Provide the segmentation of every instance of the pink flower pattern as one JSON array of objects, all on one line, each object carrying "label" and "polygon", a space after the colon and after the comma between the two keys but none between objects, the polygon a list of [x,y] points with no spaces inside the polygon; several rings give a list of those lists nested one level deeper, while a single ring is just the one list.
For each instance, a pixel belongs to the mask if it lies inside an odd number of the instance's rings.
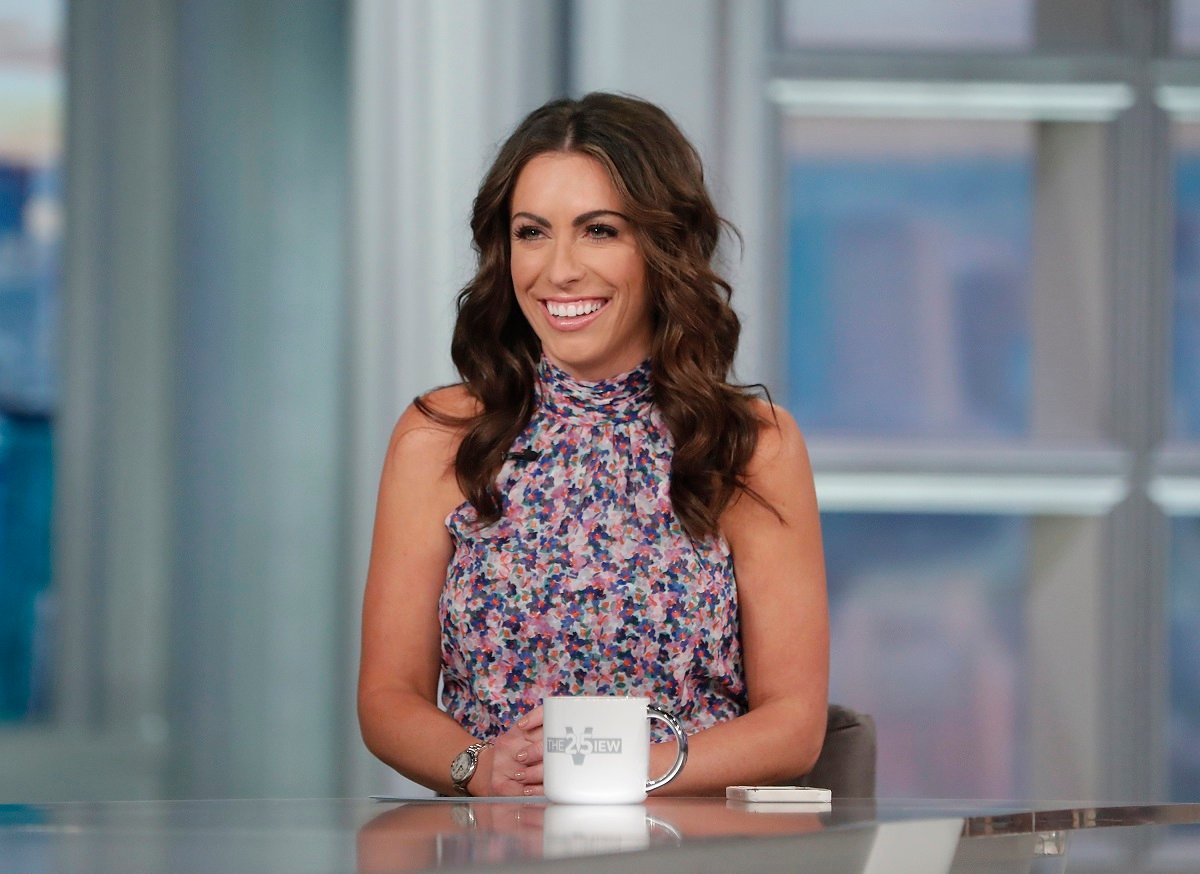
[{"label": "pink flower pattern", "polygon": [[455,548],[439,607],[442,645],[443,704],[449,714],[478,738],[494,738],[549,694],[601,694],[645,696],[676,714],[691,732],[745,713],[747,700],[739,638],[736,585],[728,543],[719,536],[694,543],[683,530],[668,498],[672,439],[651,398],[649,364],[603,382],[579,382],[543,359],[539,366],[538,407],[528,427],[514,443],[497,481],[506,512],[498,522],[480,528],[473,506],[465,502],[445,519]]}]

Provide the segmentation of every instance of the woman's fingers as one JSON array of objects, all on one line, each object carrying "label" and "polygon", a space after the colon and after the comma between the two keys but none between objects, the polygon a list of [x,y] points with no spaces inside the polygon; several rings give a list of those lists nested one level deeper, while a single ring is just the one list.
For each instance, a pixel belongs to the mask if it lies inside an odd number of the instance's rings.
[{"label": "woman's fingers", "polygon": [[535,707],[519,719],[517,723],[517,727],[523,730],[541,729],[543,722],[543,707],[540,705]]},{"label": "woman's fingers", "polygon": [[543,765],[539,763],[528,767],[522,773],[521,782],[527,787],[536,786],[540,792],[534,794],[540,794],[541,786],[543,782]]},{"label": "woman's fingers", "polygon": [[520,718],[515,725],[498,737],[494,741],[491,775],[491,793],[497,795],[542,795],[542,766],[543,752],[542,709],[539,705]]},{"label": "woman's fingers", "polygon": [[526,764],[531,764],[541,763],[544,756],[543,735],[540,727],[534,731],[526,731],[528,746],[522,751],[524,756],[521,760]]}]

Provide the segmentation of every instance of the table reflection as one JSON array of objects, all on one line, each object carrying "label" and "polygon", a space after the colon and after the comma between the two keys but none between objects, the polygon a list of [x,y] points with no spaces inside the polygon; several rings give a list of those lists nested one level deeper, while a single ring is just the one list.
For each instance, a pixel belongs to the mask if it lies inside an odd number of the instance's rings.
[{"label": "table reflection", "polygon": [[425,869],[433,867],[493,864],[648,850],[682,845],[685,840],[716,838],[748,838],[772,835],[801,835],[821,831],[833,821],[831,805],[750,804],[699,799],[649,799],[643,805],[551,805],[540,801],[447,801],[402,803],[388,807],[358,830],[356,845],[358,871],[364,874]]},{"label": "table reflection", "polygon": [[839,798],[826,808],[786,804],[747,805],[716,798],[649,799],[645,804],[618,808],[552,806],[541,799],[408,800],[382,804],[364,799],[248,800],[0,805],[0,871],[106,874],[233,872],[304,874],[432,870],[443,872],[585,872],[619,870],[631,873],[707,870],[873,874],[902,870],[929,874],[1115,872],[1146,874],[1200,870],[1200,804],[1101,805],[1084,803],[887,800],[871,803]]}]

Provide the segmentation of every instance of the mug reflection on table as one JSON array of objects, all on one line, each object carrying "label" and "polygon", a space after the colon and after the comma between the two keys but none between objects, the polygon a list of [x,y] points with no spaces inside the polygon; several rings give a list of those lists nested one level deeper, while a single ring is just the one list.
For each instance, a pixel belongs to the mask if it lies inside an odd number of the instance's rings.
[{"label": "mug reflection on table", "polygon": [[548,858],[568,858],[585,855],[642,850],[650,847],[650,822],[643,805],[552,805],[545,812],[543,836],[543,857]]}]

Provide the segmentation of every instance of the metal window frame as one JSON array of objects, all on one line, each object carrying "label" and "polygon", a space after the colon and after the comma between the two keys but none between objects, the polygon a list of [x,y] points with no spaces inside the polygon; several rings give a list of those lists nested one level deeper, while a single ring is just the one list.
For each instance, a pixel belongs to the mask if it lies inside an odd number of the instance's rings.
[{"label": "metal window frame", "polygon": [[[775,127],[785,116],[1028,119],[1048,133],[1079,122],[1104,125],[1107,144],[1092,155],[1092,172],[1102,174],[1107,246],[1102,282],[1092,288],[1108,324],[1102,359],[1085,364],[1111,370],[1107,409],[1096,409],[1091,434],[1038,435],[1022,446],[906,446],[902,440],[849,448],[818,438],[811,444],[822,508],[836,512],[900,512],[1015,513],[1034,517],[1034,554],[1029,597],[1031,648],[1041,660],[1064,660],[1105,679],[1072,705],[1096,708],[1094,713],[1055,713],[1052,728],[1080,738],[1089,760],[1061,773],[1062,780],[1099,795],[1161,799],[1167,788],[1165,736],[1168,702],[1166,651],[1168,517],[1200,513],[1200,449],[1163,446],[1169,384],[1171,200],[1168,119],[1200,119],[1200,58],[1168,55],[1170,4],[1107,2],[1102,14],[1111,42],[1086,50],[1054,51],[1072,14],[1097,15],[1095,0],[1043,0],[1039,7],[1038,45],[1029,52],[867,52],[787,49],[780,36],[781,0],[777,0],[763,45],[769,46],[764,98],[773,108]],[[1097,605],[1066,644],[1048,639],[1058,631],[1032,612],[1045,606],[1047,590]],[[1050,707],[1065,694],[1059,678],[1035,679],[1034,699]],[[1051,769],[1054,743],[1035,736],[1033,770]],[[776,288],[782,288],[783,239],[778,234],[770,258]],[[1034,388],[1046,395],[1071,389],[1058,380]],[[777,174],[783,164],[777,135],[770,165]],[[782,363],[786,337],[774,336],[775,361]],[[1083,589],[1062,582],[1072,577],[1089,580]],[[1068,342],[1055,355],[1082,354]],[[775,372],[773,385],[784,385],[786,374]],[[776,195],[769,214],[783,214]]]}]

